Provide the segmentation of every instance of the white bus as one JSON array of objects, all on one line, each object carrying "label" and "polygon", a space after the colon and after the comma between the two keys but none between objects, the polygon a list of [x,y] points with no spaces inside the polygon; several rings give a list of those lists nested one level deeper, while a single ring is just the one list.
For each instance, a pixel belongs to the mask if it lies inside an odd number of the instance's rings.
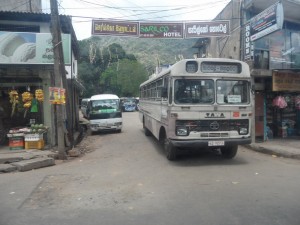
[{"label": "white bus", "polygon": [[253,103],[252,102],[251,81],[249,67],[245,62],[230,59],[210,58],[198,58],[181,60],[169,68],[157,74],[152,75],[149,79],[140,85],[139,116],[144,128],[146,136],[152,135],[162,143],[168,159],[175,160],[179,151],[185,147],[190,147],[202,149],[214,149],[218,148],[224,158],[232,158],[237,154],[238,145],[251,144],[251,130]]},{"label": "white bus", "polygon": [[87,116],[90,122],[90,128],[92,132],[108,130],[114,130],[118,132],[121,132],[122,128],[122,114],[120,104],[120,100],[118,96],[117,95],[109,94],[102,94],[98,95],[95,95],[91,97],[88,103],[87,114]]}]

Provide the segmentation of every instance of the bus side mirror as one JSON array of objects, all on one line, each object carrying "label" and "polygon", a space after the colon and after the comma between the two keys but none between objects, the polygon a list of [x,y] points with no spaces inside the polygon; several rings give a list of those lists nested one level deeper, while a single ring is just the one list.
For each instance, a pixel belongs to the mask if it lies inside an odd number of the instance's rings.
[{"label": "bus side mirror", "polygon": [[161,92],[161,97],[163,98],[167,98],[168,94],[167,88],[166,87],[162,87]]}]

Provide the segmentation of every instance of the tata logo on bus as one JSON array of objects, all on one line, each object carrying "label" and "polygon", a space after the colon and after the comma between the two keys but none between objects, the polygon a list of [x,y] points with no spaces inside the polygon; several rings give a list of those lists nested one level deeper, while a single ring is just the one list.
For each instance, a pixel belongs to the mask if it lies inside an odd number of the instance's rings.
[{"label": "tata logo on bus", "polygon": [[225,117],[224,113],[218,113],[215,112],[211,113],[207,113],[205,114],[205,118],[225,118]]}]

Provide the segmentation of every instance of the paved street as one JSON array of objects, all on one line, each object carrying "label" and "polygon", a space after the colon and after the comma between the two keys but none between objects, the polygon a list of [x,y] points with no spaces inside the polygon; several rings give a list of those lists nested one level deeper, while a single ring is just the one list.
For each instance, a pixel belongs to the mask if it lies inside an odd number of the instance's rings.
[{"label": "paved street", "polygon": [[137,112],[123,113],[124,125],[123,133],[94,134],[83,141],[91,151],[83,156],[67,162],[59,162],[56,166],[43,168],[26,172],[0,174],[0,225],[62,225],[66,224],[83,225],[203,225],[300,225],[300,167],[299,160],[279,158],[259,153],[240,147],[237,156],[232,160],[225,160],[216,153],[206,153],[198,154],[191,152],[182,155],[178,161],[171,162],[166,159],[162,150],[154,138],[145,136]]}]

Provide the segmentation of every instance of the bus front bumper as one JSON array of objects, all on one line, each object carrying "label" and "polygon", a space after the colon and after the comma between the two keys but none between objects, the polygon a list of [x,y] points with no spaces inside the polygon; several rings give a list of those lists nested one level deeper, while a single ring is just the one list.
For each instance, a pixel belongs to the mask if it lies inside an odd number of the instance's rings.
[{"label": "bus front bumper", "polygon": [[242,139],[220,139],[202,140],[198,140],[200,139],[194,140],[178,140],[170,139],[170,143],[171,142],[173,146],[178,147],[186,147],[197,148],[201,147],[206,148],[216,148],[230,146],[238,145],[242,145],[251,144],[252,140],[251,138],[244,138]]}]

